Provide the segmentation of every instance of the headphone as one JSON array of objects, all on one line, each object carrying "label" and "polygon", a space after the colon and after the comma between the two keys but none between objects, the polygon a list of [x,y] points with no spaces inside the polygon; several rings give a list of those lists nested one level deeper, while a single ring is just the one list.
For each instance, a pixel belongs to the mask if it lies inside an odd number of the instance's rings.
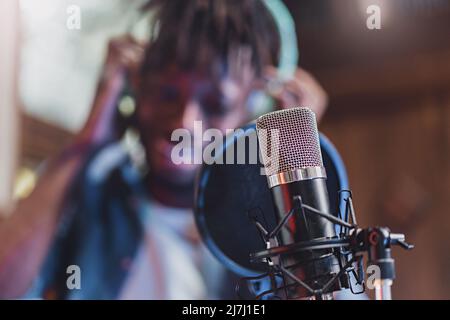
[{"label": "headphone", "polygon": [[296,73],[299,58],[298,45],[295,23],[293,18],[286,6],[281,0],[265,0],[264,3],[274,18],[279,31],[281,40],[280,59],[278,70],[280,78],[284,79],[292,77]]},{"label": "headphone", "polygon": [[[299,57],[297,36],[294,19],[285,4],[280,0],[264,0],[263,2],[266,7],[271,13],[277,26],[279,32],[281,45],[280,50],[280,60],[277,67],[278,73],[278,77],[281,81],[294,77],[297,68]],[[251,92],[247,102],[247,106],[251,119],[255,119],[263,114],[273,111],[275,103],[274,99],[264,90],[256,90]],[[275,87],[280,85],[275,83]]]},{"label": "headphone", "polygon": [[[298,44],[294,19],[286,6],[282,0],[261,0],[269,11],[274,19],[280,35],[280,54],[279,63],[277,67],[278,73],[278,78],[282,81],[293,77],[297,69],[299,59]],[[249,94],[247,101],[247,108],[251,119],[255,119],[259,116],[268,112],[273,111],[275,103],[274,99],[268,94],[267,90],[255,90]],[[132,112],[123,112],[124,108],[120,106],[125,104],[125,110],[129,110],[126,107],[131,102],[130,98],[134,96],[130,85],[126,84],[118,104],[119,110],[122,116],[128,117]],[[132,34],[139,33],[141,37],[148,37],[148,32],[144,32],[141,23],[147,21],[141,17],[128,26],[128,33]]]}]

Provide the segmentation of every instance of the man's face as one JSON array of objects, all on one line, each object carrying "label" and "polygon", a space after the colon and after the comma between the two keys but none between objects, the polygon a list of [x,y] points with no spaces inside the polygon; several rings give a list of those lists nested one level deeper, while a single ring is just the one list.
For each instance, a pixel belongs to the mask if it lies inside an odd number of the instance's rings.
[{"label": "man's face", "polygon": [[[194,136],[194,121],[202,121],[202,131],[212,128],[218,129],[224,133],[226,129],[233,129],[239,126],[247,120],[246,102],[254,76],[242,75],[228,72],[222,76],[214,76],[193,72],[183,72],[174,65],[163,72],[149,76],[145,81],[144,90],[140,95],[137,113],[142,140],[145,148],[151,175],[156,176],[163,181],[176,186],[181,186],[191,184],[200,164],[176,164],[171,160],[172,149],[179,141],[171,141],[172,132],[177,129],[186,129],[191,133],[192,139],[191,146],[198,145],[205,145],[201,136]],[[197,139],[197,144],[192,140]]]}]

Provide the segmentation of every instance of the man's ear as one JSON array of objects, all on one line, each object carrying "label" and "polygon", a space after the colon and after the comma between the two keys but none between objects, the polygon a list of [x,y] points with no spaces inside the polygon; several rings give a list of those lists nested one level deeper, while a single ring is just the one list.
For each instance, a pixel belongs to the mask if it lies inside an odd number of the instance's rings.
[{"label": "man's ear", "polygon": [[137,73],[133,73],[129,74],[127,78],[130,83],[129,84],[129,88],[131,89],[133,97],[136,98],[139,91],[140,91],[142,84],[141,74],[138,71]]}]

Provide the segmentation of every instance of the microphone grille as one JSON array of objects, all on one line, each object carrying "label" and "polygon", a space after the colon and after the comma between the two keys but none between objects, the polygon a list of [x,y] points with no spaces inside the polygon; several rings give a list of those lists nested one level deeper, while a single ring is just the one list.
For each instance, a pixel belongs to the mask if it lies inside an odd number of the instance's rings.
[{"label": "microphone grille", "polygon": [[256,122],[257,133],[263,162],[268,176],[303,168],[314,167],[323,167],[323,165],[316,119],[315,114],[308,108],[301,107],[296,107],[266,114],[258,118]]}]

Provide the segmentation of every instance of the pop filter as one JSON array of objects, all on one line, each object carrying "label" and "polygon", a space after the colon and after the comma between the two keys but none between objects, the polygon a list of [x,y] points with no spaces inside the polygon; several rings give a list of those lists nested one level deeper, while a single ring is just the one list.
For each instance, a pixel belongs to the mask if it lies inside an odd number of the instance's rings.
[{"label": "pop filter", "polygon": [[[195,215],[197,226],[205,244],[221,263],[233,272],[244,277],[261,274],[267,268],[266,264],[250,263],[249,254],[267,249],[255,224],[255,220],[263,223],[265,230],[272,230],[276,225],[276,216],[272,196],[267,184],[266,176],[260,173],[263,166],[259,160],[259,146],[254,122],[234,132],[221,141],[220,147],[215,149],[212,160],[202,166],[196,185]],[[337,212],[338,206],[342,208],[344,204],[337,198],[338,191],[349,188],[346,171],[340,156],[332,144],[324,135],[320,134],[320,143],[324,165],[327,175],[327,187],[330,198],[330,208]],[[252,156],[250,151],[255,152],[252,148],[252,143],[257,143],[257,163],[249,161]],[[245,150],[245,158],[242,158],[242,150]],[[232,165],[228,162],[233,158]],[[245,164],[238,164],[243,160]]]}]

